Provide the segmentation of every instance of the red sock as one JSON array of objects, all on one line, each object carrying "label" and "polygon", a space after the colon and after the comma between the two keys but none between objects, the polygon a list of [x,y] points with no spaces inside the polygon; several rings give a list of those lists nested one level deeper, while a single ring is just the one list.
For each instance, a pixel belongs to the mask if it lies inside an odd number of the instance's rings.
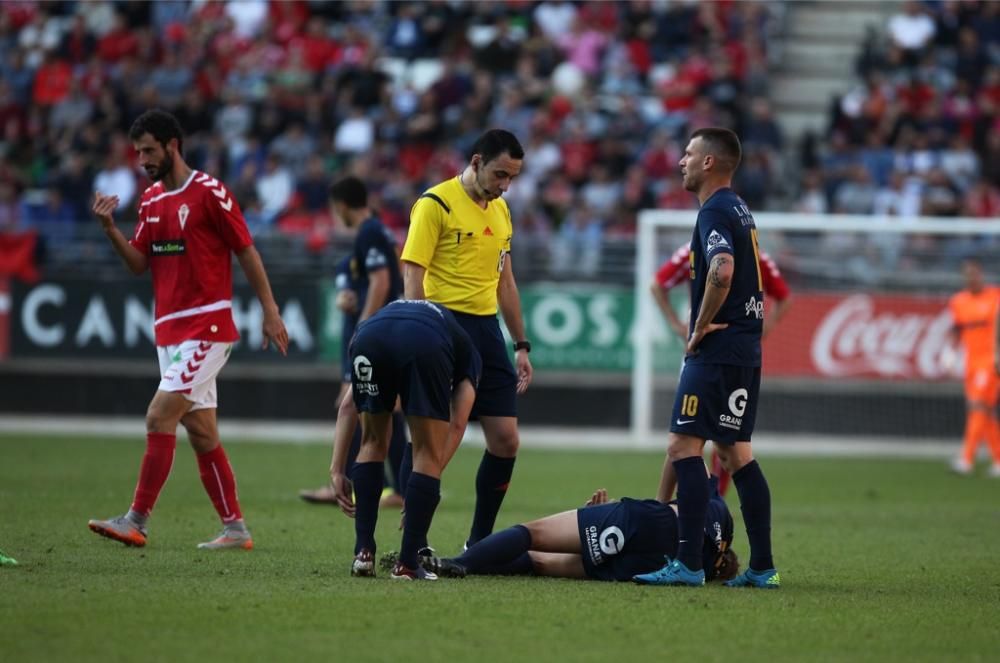
[{"label": "red sock", "polygon": [[149,432],[147,436],[147,447],[142,460],[139,478],[137,484],[131,509],[137,513],[144,515],[149,515],[170,472],[174,456],[176,441],[176,434]]},{"label": "red sock", "polygon": [[718,489],[720,495],[724,497],[729,485],[731,476],[724,468],[717,452],[713,451],[711,464],[711,473],[715,475],[719,478]]},{"label": "red sock", "polygon": [[238,501],[235,477],[223,447],[220,443],[216,448],[207,453],[197,456],[202,483],[223,523],[229,523],[243,518]]}]

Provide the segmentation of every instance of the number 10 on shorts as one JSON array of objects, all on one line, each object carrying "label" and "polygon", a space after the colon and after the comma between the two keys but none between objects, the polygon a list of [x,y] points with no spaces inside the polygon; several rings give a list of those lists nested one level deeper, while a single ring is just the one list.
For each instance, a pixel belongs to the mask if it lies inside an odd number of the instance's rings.
[{"label": "number 10 on shorts", "polygon": [[689,416],[693,417],[696,416],[698,404],[698,396],[693,394],[685,394],[682,398],[681,414],[684,416]]}]

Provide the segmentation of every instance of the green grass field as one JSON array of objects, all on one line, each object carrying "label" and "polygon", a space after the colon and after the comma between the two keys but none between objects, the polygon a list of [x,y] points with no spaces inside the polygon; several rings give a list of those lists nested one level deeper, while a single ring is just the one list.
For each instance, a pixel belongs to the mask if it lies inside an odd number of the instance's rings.
[{"label": "green grass field", "polygon": [[[192,454],[182,447],[151,524],[150,544],[144,549],[129,549],[88,532],[86,519],[120,514],[128,506],[142,450],[141,441],[0,436],[0,547],[21,562],[18,567],[0,567],[0,658],[4,661],[63,660],[335,660],[339,661],[584,660],[996,660],[1000,653],[1000,480],[955,478],[939,462],[764,458],[774,500],[774,549],[784,586],[778,591],[666,588],[546,579],[473,578],[414,584],[349,577],[353,524],[332,507],[305,505],[296,490],[323,482],[329,457],[327,447],[252,443],[227,445],[238,475],[244,512],[255,537],[256,551],[207,554],[193,547],[216,533],[217,519],[202,489]],[[505,526],[580,505],[595,487],[607,487],[613,495],[648,496],[655,490],[662,454],[531,451],[528,439],[498,526]],[[471,518],[473,479],[480,451],[461,450],[443,479],[444,496],[431,533],[432,544],[447,553],[459,549]],[[378,534],[381,551],[398,548],[398,512],[384,512]],[[729,494],[737,524],[736,550],[746,558],[746,543],[734,493]]]}]

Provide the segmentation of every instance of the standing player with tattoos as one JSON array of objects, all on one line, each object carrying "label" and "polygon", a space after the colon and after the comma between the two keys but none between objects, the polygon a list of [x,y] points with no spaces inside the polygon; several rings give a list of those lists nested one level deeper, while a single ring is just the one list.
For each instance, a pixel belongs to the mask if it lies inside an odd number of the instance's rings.
[{"label": "standing player with tattoos", "polygon": [[749,569],[725,584],[735,587],[778,588],[780,580],[772,559],[770,531],[770,496],[768,484],[752,453],[751,445],[760,381],[761,349],[764,309],[756,224],[745,202],[729,187],[742,155],[739,139],[730,129],[708,128],[694,132],[680,163],[685,189],[696,194],[701,205],[691,245],[690,264],[692,313],[684,363],[671,419],[670,440],[658,498],[664,502],[677,486],[679,544],[676,557],[659,571],[635,577],[639,583],[661,585],[703,585],[705,581],[701,549],[702,534],[710,493],[702,458],[705,440],[713,439],[724,467],[730,472],[738,493],[750,545]]}]

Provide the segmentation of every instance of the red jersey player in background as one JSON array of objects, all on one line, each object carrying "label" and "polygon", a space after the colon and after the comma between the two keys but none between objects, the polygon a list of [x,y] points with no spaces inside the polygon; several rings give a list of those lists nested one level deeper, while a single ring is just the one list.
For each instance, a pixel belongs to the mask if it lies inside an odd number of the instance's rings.
[{"label": "red jersey player in background", "polygon": [[151,271],[155,306],[154,331],[162,379],[146,413],[147,444],[131,509],[123,516],[107,520],[89,520],[89,528],[96,533],[132,546],[146,545],[146,522],[173,463],[177,423],[184,425],[198,460],[202,482],[224,526],[220,536],[197,547],[204,549],[253,549],[252,539],[242,519],[233,472],[219,440],[216,415],[217,396],[216,378],[239,336],[232,315],[232,252],[238,260],[263,309],[264,348],[272,341],[283,355],[287,352],[288,337],[259,254],[255,249],[240,208],[225,186],[209,175],[189,168],[182,157],[183,137],[178,120],[164,110],[144,112],[133,124],[129,134],[138,154],[138,161],[154,184],[142,194],[134,237],[129,241],[116,227],[112,215],[119,199],[96,192],[93,209],[113,247],[133,275]]},{"label": "red jersey player in background", "polygon": [[[669,301],[668,290],[690,281],[690,244],[684,244],[676,250],[672,256],[661,265],[657,271],[650,288],[656,302],[671,329],[682,339],[687,340],[689,330],[687,321],[680,318]],[[765,318],[763,328],[763,336],[766,337],[769,332],[786,312],[790,303],[790,291],[776,264],[767,253],[761,251],[759,258],[760,268],[765,296],[775,303]],[[730,476],[722,466],[717,454],[713,451],[711,472],[719,477],[719,493],[724,496],[728,488]]]},{"label": "red jersey player in background", "polygon": [[977,447],[985,439],[993,453],[993,464],[989,472],[991,477],[1000,477],[1000,429],[996,409],[1000,392],[1000,350],[998,338],[998,316],[1000,312],[1000,289],[985,285],[982,267],[978,261],[966,259],[962,267],[965,288],[951,297],[949,308],[953,321],[952,332],[961,343],[965,354],[965,394],[967,414],[963,447],[960,456],[953,461],[952,467],[958,474],[971,475]]}]

